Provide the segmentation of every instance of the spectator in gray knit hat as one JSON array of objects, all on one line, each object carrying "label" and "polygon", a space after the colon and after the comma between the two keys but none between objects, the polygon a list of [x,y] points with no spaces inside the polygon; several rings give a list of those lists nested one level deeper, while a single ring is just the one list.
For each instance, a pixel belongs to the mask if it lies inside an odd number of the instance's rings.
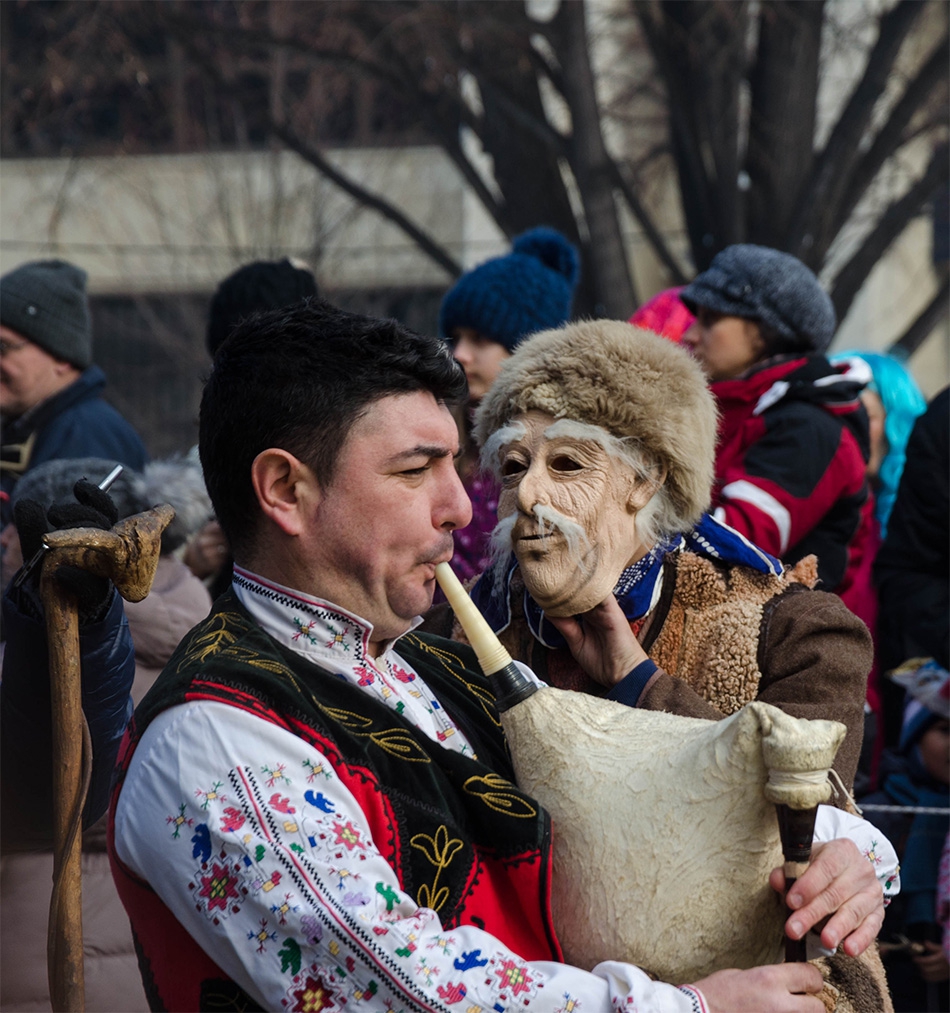
[{"label": "spectator in gray knit hat", "polygon": [[83,269],[60,259],[27,262],[0,277],[0,413],[3,423],[3,442],[0,448],[0,525],[10,522],[10,496],[17,480],[28,470],[48,460],[95,456],[112,459],[139,470],[149,458],[140,437],[131,425],[101,397],[106,381],[104,372],[93,362],[91,318],[86,289],[87,275]]},{"label": "spectator in gray knit hat", "polygon": [[836,318],[832,302],[811,270],[793,255],[756,245],[742,244],[726,247],[679,296],[697,319],[683,336],[683,345],[696,358],[711,384],[721,416],[713,493],[715,516],[788,564],[814,553],[823,588],[843,593],[852,587],[871,537],[872,511],[865,471],[869,450],[868,419],[858,395],[872,376],[857,358],[833,367],[824,354],[835,332]]}]

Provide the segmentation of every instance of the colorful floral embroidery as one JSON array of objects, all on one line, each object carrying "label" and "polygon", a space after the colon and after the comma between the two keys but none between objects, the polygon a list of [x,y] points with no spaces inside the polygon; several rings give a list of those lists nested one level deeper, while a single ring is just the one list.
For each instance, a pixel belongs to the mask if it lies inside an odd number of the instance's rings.
[{"label": "colorful floral embroidery", "polygon": [[275,942],[277,938],[276,931],[267,932],[267,925],[268,923],[266,919],[261,919],[261,928],[255,932],[247,932],[248,939],[258,942],[257,952],[262,953],[266,952],[265,946],[269,942]]},{"label": "colorful floral embroidery", "polygon": [[195,790],[195,797],[202,799],[201,808],[205,811],[213,800],[224,802],[227,798],[226,794],[219,793],[219,789],[223,786],[223,782],[216,781],[209,790],[205,791],[199,788]]},{"label": "colorful floral embroidery", "polygon": [[415,680],[417,677],[415,673],[407,670],[392,662],[389,667],[394,677],[399,681],[406,684]]},{"label": "colorful floral embroidery", "polygon": [[293,997],[298,1001],[291,1009],[296,1013],[320,1013],[338,1008],[329,990],[321,978],[315,978],[308,976],[303,987],[292,992]]},{"label": "colorful floral embroidery", "polygon": [[530,974],[526,965],[508,958],[498,961],[500,966],[495,968],[494,973],[499,978],[501,987],[510,989],[513,995],[517,996],[522,992],[528,992],[534,981]]},{"label": "colorful floral embroidery", "polygon": [[244,816],[240,811],[233,807],[228,807],[224,809],[220,823],[220,829],[226,833],[233,833],[240,829],[246,821]]},{"label": "colorful floral embroidery", "polygon": [[191,827],[194,823],[194,819],[185,816],[186,808],[185,804],[181,803],[179,807],[179,811],[175,816],[166,816],[166,822],[173,825],[175,829],[172,835],[173,840],[180,838],[180,833],[182,826]]},{"label": "colorful floral embroidery", "polygon": [[261,770],[266,776],[266,787],[273,787],[279,780],[287,784],[291,784],[291,780],[285,773],[287,763],[279,763],[272,767],[266,766],[262,766]]},{"label": "colorful floral embroidery", "polygon": [[365,688],[372,685],[376,680],[376,673],[366,666],[359,665],[354,667],[354,673],[358,678],[358,685]]},{"label": "colorful floral embroidery", "polygon": [[199,876],[201,886],[197,895],[205,900],[209,911],[217,909],[224,911],[228,910],[229,901],[239,899],[238,885],[240,879],[226,866],[213,862],[210,874],[205,876]]},{"label": "colorful floral embroidery", "polygon": [[293,894],[288,893],[284,895],[284,899],[280,904],[276,904],[271,907],[271,912],[277,915],[279,924],[285,926],[288,914],[299,911],[299,906],[290,903]]},{"label": "colorful floral embroidery", "polygon": [[350,646],[346,639],[346,634],[345,630],[336,630],[331,624],[327,623],[327,629],[331,635],[331,638],[325,642],[324,646],[331,649],[339,647],[345,652],[349,652]]},{"label": "colorful floral embroidery", "polygon": [[461,983],[456,983],[448,982],[447,984],[438,986],[437,990],[437,994],[450,1005],[461,1001],[467,994],[467,988]]},{"label": "colorful floral embroidery", "polygon": [[312,782],[317,776],[321,774],[327,779],[333,778],[332,772],[322,764],[315,764],[309,759],[305,759],[302,765],[307,771],[307,779],[308,783]]},{"label": "colorful floral embroidery", "polygon": [[875,852],[878,845],[878,840],[872,840],[872,841],[869,847],[863,850],[864,856],[875,865],[880,864],[882,858]]},{"label": "colorful floral embroidery", "polygon": [[336,837],[335,843],[343,845],[348,851],[352,851],[357,848],[363,848],[360,831],[354,827],[350,820],[345,823],[335,822],[333,825],[333,829],[337,836]]},{"label": "colorful floral embroidery", "polygon": [[292,636],[292,641],[297,641],[302,638],[304,638],[313,644],[319,643],[313,632],[318,625],[317,620],[311,620],[305,624],[299,617],[294,616],[293,621],[296,631]]}]

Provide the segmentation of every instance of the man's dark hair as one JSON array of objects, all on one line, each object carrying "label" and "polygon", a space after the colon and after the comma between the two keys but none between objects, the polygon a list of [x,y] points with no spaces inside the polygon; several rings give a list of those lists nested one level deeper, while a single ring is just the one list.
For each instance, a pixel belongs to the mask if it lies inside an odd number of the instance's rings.
[{"label": "man's dark hair", "polygon": [[393,320],[382,320],[340,310],[324,300],[315,299],[302,304],[257,315],[240,324],[220,350],[203,391],[199,424],[199,450],[204,476],[216,515],[233,548],[250,544],[260,515],[251,481],[251,465],[258,454],[269,447],[281,447],[307,464],[323,486],[332,481],[338,455],[352,426],[374,402],[389,395],[427,391],[450,406],[466,399],[465,376],[442,340],[417,334]]}]

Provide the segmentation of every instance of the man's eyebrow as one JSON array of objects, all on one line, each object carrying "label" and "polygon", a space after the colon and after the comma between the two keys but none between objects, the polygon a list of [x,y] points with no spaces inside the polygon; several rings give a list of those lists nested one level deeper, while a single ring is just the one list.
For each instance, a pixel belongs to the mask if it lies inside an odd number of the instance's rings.
[{"label": "man's eyebrow", "polygon": [[417,445],[392,455],[385,463],[394,465],[410,459],[421,457],[428,459],[438,459],[454,456],[451,449],[443,445]]}]

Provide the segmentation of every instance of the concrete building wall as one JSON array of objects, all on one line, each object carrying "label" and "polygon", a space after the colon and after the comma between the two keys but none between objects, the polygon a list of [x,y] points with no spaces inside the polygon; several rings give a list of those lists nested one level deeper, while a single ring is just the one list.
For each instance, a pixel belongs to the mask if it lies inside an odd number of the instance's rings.
[{"label": "concrete building wall", "polygon": [[[378,213],[359,206],[292,152],[266,152],[61,160],[4,160],[0,165],[0,274],[26,260],[60,255],[88,270],[92,295],[209,294],[221,279],[247,260],[295,255],[311,265],[324,292],[377,288],[442,290],[452,282],[447,273]],[[467,268],[507,249],[507,242],[444,154],[437,146],[397,149],[347,149],[332,153],[333,162],[368,189],[391,199]],[[930,219],[923,215],[908,228],[868,278],[836,336],[832,350],[851,348],[883,351],[915,318],[934,295],[939,281],[930,259],[932,234]],[[950,323],[945,317],[908,364],[927,398],[950,381]],[[626,215],[624,226],[640,300],[669,284],[636,220]],[[680,253],[684,238],[677,227],[673,188],[659,181],[658,203],[670,211],[672,246]]]},{"label": "concrete building wall", "polygon": [[[115,294],[207,292],[236,267],[253,259],[296,255],[309,263],[325,289],[448,286],[451,280],[443,268],[422,253],[402,231],[374,211],[363,208],[291,151],[49,160],[4,160],[0,166],[0,273],[25,260],[59,255],[82,265],[90,273],[90,292]],[[394,200],[402,211],[467,267],[507,245],[443,152],[436,147],[346,149],[330,153],[334,164],[368,190]]]}]

